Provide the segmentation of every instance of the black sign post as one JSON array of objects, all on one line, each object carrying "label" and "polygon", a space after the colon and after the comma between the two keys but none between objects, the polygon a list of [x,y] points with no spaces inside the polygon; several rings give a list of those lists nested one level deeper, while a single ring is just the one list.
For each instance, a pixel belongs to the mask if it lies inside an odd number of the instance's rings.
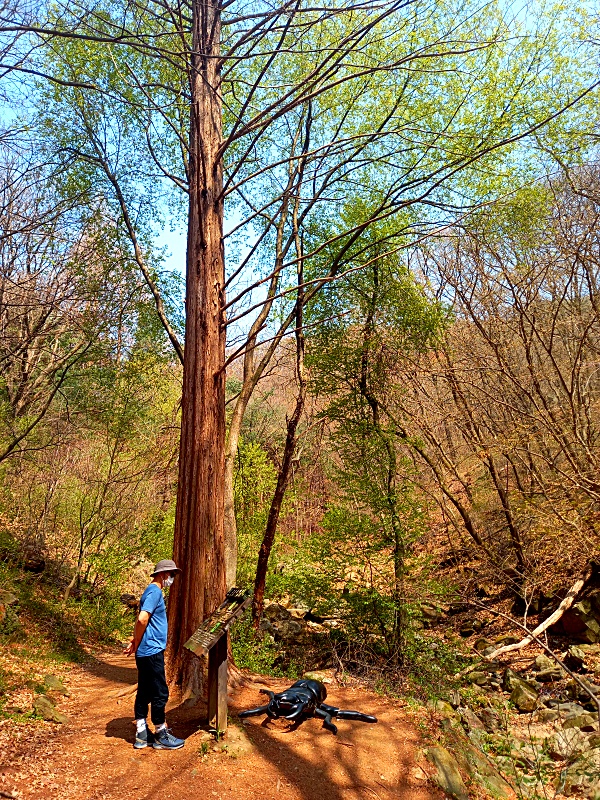
[{"label": "black sign post", "polygon": [[225,600],[201,625],[183,646],[198,656],[208,655],[208,717],[209,727],[221,734],[227,727],[227,670],[228,630],[231,623],[240,617],[251,602],[252,596],[243,589],[233,588],[227,592]]}]

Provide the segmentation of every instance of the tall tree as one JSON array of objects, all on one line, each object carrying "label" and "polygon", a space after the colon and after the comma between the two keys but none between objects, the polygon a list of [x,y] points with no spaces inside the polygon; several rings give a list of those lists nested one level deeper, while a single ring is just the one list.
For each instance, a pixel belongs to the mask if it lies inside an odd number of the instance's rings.
[{"label": "tall tree", "polygon": [[225,268],[223,238],[223,187],[220,40],[220,0],[209,0],[193,6],[193,31],[190,80],[191,104],[189,153],[189,202],[186,283],[186,329],[178,490],[173,557],[183,570],[179,589],[170,597],[169,616],[171,631],[167,653],[170,672],[188,691],[197,692],[202,687],[196,659],[192,660],[182,646],[197,625],[224,597],[226,586],[224,532],[225,356],[225,325],[224,312]]},{"label": "tall tree", "polygon": [[[539,36],[504,16],[499,4],[482,9],[416,0],[380,0],[375,3],[337,0],[317,5],[299,0],[277,5],[192,0],[189,8],[163,0],[101,5],[78,0],[67,5],[57,1],[20,20],[17,14],[0,19],[0,33],[27,32],[44,44],[44,58],[25,67],[64,89],[82,93],[74,101],[94,94],[122,107],[123,113],[100,120],[110,155],[118,160],[120,151],[113,137],[114,123],[147,143],[148,163],[155,166],[155,182],[167,179],[188,195],[188,232],[184,390],[175,554],[183,563],[187,577],[174,588],[169,613],[173,635],[169,652],[172,679],[194,692],[200,681],[198,666],[181,654],[180,644],[220,601],[224,590],[224,446],[225,323],[244,338],[235,357],[256,350],[261,328],[276,342],[295,324],[297,303],[306,303],[356,265],[363,234],[379,220],[396,218],[399,223],[387,243],[391,249],[456,211],[457,197],[470,187],[471,196],[460,204],[475,202],[475,184],[489,192],[489,177],[482,181],[478,170],[497,171],[499,152],[556,120],[592,90],[583,71],[575,88],[557,80],[552,97],[539,91],[545,80],[544,60],[559,50],[554,22]],[[244,254],[228,276],[231,300],[225,301],[223,214],[227,200],[239,219],[228,239],[245,232]],[[304,194],[298,223],[308,242],[302,256],[306,288],[288,282],[297,267],[287,209],[305,182],[313,191]],[[301,115],[319,119],[319,137],[310,144],[311,169],[300,176],[301,152],[289,146]],[[71,70],[64,39],[81,52],[92,66]],[[129,174],[129,196],[135,196],[142,176]],[[246,319],[260,320],[266,301],[268,313],[247,336]],[[351,214],[347,198],[357,196],[362,215]],[[106,83],[102,63],[112,65],[111,81]],[[250,369],[250,390],[257,380],[257,369]],[[252,268],[260,270],[256,280],[248,279]],[[409,219],[407,208],[421,209]],[[266,260],[265,247],[277,256]]]},{"label": "tall tree", "polygon": [[331,442],[339,462],[337,477],[341,489],[338,509],[333,500],[328,519],[350,538],[359,531],[363,549],[371,552],[371,574],[353,588],[355,600],[362,594],[366,606],[371,592],[377,622],[386,643],[387,655],[397,664],[402,658],[402,644],[407,631],[407,578],[412,545],[419,531],[420,508],[410,480],[411,464],[405,453],[395,412],[397,400],[406,390],[401,367],[420,353],[429,352],[444,326],[445,314],[441,304],[429,301],[401,258],[389,257],[373,261],[362,270],[347,278],[339,288],[337,301],[347,309],[347,314],[326,324],[309,338],[309,362],[312,368],[312,388],[319,396],[324,406],[322,416],[329,424]]}]

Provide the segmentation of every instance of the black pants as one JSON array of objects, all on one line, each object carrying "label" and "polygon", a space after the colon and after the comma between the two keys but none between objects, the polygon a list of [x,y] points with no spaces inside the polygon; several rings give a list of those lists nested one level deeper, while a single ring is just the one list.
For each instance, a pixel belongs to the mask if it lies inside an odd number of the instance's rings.
[{"label": "black pants", "polygon": [[134,707],[135,719],[146,719],[148,712],[148,705],[151,704],[151,720],[154,725],[162,725],[165,721],[165,709],[169,696],[165,675],[164,658],[164,650],[150,656],[140,657],[136,656],[136,663],[138,671],[138,687]]}]

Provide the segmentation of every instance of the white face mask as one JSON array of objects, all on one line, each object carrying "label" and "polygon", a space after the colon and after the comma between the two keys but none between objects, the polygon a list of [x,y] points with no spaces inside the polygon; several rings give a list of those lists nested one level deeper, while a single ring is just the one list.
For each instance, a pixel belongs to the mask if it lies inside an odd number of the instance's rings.
[{"label": "white face mask", "polygon": [[168,588],[172,585],[174,581],[174,577],[173,576],[169,576],[163,580],[163,588]]}]

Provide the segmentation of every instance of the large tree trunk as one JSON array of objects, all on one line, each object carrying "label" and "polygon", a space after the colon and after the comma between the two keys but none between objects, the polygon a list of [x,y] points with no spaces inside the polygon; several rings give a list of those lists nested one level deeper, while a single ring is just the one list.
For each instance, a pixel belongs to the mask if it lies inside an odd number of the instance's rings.
[{"label": "large tree trunk", "polygon": [[221,93],[219,69],[220,10],[218,0],[195,0],[193,4],[193,52],[191,57],[190,184],[186,292],[186,325],[179,474],[173,558],[183,571],[172,588],[169,603],[169,639],[166,653],[169,680],[187,694],[199,694],[202,684],[201,661],[182,648],[184,643],[203,620],[225,597],[224,537],[223,532],[224,498],[225,389],[224,278],[222,175],[222,164],[217,152],[221,142]]}]

